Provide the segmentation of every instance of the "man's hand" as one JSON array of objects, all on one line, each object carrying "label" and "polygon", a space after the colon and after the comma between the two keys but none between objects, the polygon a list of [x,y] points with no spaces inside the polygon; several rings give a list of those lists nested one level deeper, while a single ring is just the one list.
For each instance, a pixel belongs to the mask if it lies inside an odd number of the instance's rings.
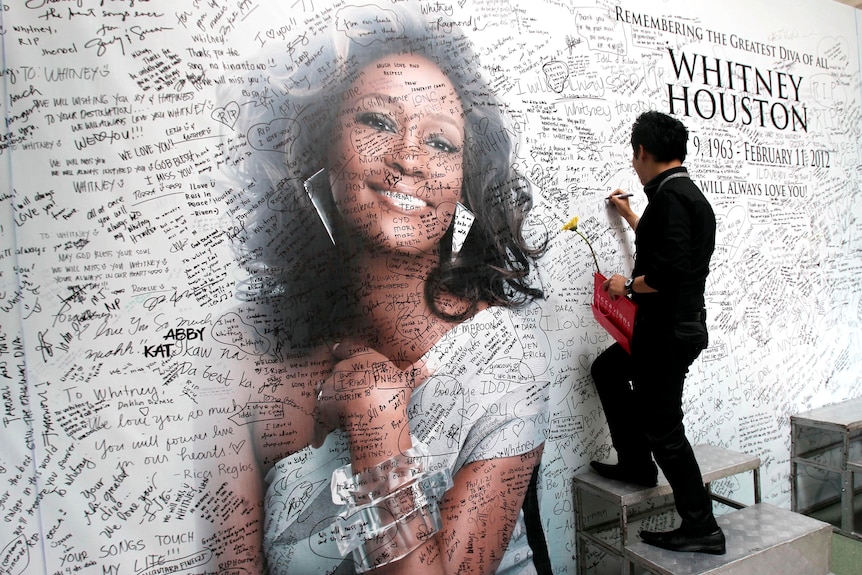
[{"label": "man's hand", "polygon": [[612,300],[616,300],[617,298],[626,296],[625,283],[628,278],[619,274],[616,274],[603,282],[602,287],[603,290],[608,292]]},{"label": "man's hand", "polygon": [[617,188],[607,199],[609,204],[613,206],[617,211],[627,222],[633,230],[636,229],[639,218],[632,210],[629,203],[629,198],[633,195]]}]

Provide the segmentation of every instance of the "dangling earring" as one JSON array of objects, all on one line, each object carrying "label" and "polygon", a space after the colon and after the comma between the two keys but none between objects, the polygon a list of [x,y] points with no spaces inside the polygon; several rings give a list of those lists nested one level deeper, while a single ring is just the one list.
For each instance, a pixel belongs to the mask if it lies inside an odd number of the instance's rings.
[{"label": "dangling earring", "polygon": [[326,169],[322,169],[303,182],[304,188],[309,197],[333,244],[336,245],[335,234],[335,230],[337,214],[337,210],[333,199],[331,195],[331,187],[327,175]]},{"label": "dangling earring", "polygon": [[460,251],[475,219],[475,215],[462,204],[459,201],[456,205],[455,214],[453,220],[453,229],[451,255],[453,261],[457,258]]}]

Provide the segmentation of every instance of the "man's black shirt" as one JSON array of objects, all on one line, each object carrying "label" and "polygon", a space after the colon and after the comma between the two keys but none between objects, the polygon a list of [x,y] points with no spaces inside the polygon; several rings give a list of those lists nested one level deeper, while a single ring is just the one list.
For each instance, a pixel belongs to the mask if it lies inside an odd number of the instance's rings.
[{"label": "man's black shirt", "polygon": [[686,314],[699,311],[705,307],[704,294],[710,260],[715,244],[716,222],[713,210],[698,186],[688,177],[672,177],[659,188],[667,177],[676,173],[688,174],[685,167],[676,167],[661,173],[643,187],[649,201],[636,228],[636,253],[633,277],[643,275],[646,283],[658,293],[637,293],[632,297],[639,305],[639,315],[659,318],[663,316],[669,320],[676,314]]}]

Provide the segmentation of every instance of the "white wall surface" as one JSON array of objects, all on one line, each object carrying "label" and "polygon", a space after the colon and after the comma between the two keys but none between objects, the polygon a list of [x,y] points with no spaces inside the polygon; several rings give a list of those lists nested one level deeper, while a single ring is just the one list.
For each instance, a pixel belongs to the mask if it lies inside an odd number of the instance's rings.
[{"label": "white wall surface", "polygon": [[[258,153],[234,127],[236,112],[271,97],[260,49],[281,46],[286,59],[303,58],[303,37],[344,2],[243,0],[60,1],[2,2],[2,99],[0,259],[0,387],[4,406],[0,452],[0,571],[7,573],[133,574],[162,562],[200,556],[196,573],[216,571],[210,523],[200,510],[219,484],[195,476],[195,460],[166,445],[214,426],[230,432],[214,443],[237,454],[251,447],[230,437],[242,427],[227,415],[207,414],[205,428],[193,416],[206,392],[238,392],[243,374],[224,372],[221,359],[237,350],[219,336],[233,306],[239,270],[229,237],[238,195],[218,177],[226,161],[242,161],[245,152]],[[717,246],[706,291],[711,344],[691,368],[685,396],[686,424],[692,443],[711,443],[761,456],[764,500],[789,509],[790,414],[862,395],[862,219],[862,91],[860,87],[860,14],[850,7],[823,1],[677,1],[446,0],[424,4],[464,23],[497,94],[510,108],[520,141],[518,164],[537,194],[530,233],[553,238],[539,269],[546,293],[542,322],[551,396],[551,426],[542,469],[543,519],[557,573],[575,573],[574,522],[571,477],[611,451],[606,424],[587,368],[611,340],[591,316],[592,257],[578,236],[558,232],[561,225],[577,214],[605,272],[630,272],[633,237],[602,199],[617,187],[635,192],[636,211],[647,204],[630,164],[629,127],[639,112],[650,109],[676,113],[691,130],[688,169],[714,206],[718,221]],[[218,89],[245,65],[260,66],[260,85],[245,84],[240,98],[224,101]],[[709,101],[722,96],[739,104],[733,122],[712,114]],[[167,329],[204,328],[195,342],[166,340]],[[717,486],[728,494],[746,496],[743,480]],[[755,74],[772,81],[771,92],[756,86]],[[229,515],[230,494],[212,504]],[[199,510],[178,514],[180,500]],[[689,114],[677,99],[687,89]],[[678,67],[682,58],[693,66],[691,75]],[[723,75],[703,74],[704,61]]]}]

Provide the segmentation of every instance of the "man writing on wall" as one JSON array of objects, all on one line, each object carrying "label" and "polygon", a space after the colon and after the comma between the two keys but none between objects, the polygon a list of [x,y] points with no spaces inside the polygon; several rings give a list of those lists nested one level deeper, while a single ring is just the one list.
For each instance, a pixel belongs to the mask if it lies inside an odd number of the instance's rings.
[{"label": "man writing on wall", "polygon": [[683,385],[689,366],[707,345],[704,292],[710,259],[714,248],[716,224],[713,210],[682,164],[686,157],[687,129],[679,120],[652,110],[639,116],[632,127],[633,165],[649,201],[641,219],[636,216],[618,189],[608,199],[635,232],[636,256],[632,278],[616,274],[602,286],[613,297],[630,297],[638,304],[630,355],[617,343],[598,356],[591,370],[608,421],[612,440],[618,455],[618,464],[591,462],[594,469],[604,477],[650,486],[657,485],[657,471],[653,456],[670,483],[682,525],[671,532],[640,532],[643,542],[671,550],[725,554],[725,538],[713,515],[711,501],[702,482],[700,470],[684,430],[682,405]]}]

